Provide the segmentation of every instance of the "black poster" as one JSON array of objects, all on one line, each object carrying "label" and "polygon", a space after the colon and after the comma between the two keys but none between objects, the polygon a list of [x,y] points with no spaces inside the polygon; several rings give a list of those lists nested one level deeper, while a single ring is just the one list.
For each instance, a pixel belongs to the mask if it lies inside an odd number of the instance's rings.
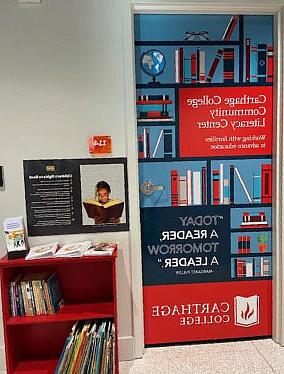
[{"label": "black poster", "polygon": [[114,159],[77,159],[37,160],[24,160],[24,167],[25,189],[28,231],[29,236],[36,236],[114,231],[128,231],[128,198],[126,158],[116,158]]}]

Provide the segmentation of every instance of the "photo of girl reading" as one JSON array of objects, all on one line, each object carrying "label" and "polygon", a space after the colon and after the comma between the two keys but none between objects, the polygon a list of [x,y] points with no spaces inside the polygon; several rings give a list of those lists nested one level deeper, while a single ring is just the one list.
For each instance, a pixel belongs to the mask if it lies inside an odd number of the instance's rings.
[{"label": "photo of girl reading", "polygon": [[111,188],[109,184],[105,181],[100,181],[96,184],[95,199],[88,199],[83,202],[83,204],[89,217],[94,219],[94,224],[102,224],[109,223],[116,224],[120,223],[120,218],[122,214],[124,206],[124,202],[120,200],[115,200],[110,198]]}]

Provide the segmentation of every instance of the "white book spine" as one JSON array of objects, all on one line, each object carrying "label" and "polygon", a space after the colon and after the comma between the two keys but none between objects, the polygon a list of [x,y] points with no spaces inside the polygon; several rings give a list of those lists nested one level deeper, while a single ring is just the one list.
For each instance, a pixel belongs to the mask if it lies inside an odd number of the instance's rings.
[{"label": "white book spine", "polygon": [[147,156],[147,132],[145,127],[143,130],[143,146],[144,158],[148,157]]},{"label": "white book spine", "polygon": [[224,164],[222,163],[220,163],[220,178],[219,182],[220,196],[220,205],[223,205],[224,203]]},{"label": "white book spine", "polygon": [[192,172],[191,170],[187,170],[187,199],[188,205],[192,205],[193,204],[192,193]]},{"label": "white book spine", "polygon": [[200,79],[200,83],[205,83],[205,51],[200,51],[199,54],[199,67]]},{"label": "white book spine", "polygon": [[178,83],[180,82],[179,71],[179,50],[175,50],[175,82]]},{"label": "white book spine", "polygon": [[263,276],[264,274],[264,259],[262,256],[260,259],[260,276]]},{"label": "white book spine", "polygon": [[246,277],[253,277],[253,263],[247,262],[246,265]]},{"label": "white book spine", "polygon": [[192,177],[193,183],[193,205],[201,205],[202,202],[201,197],[201,172],[197,171],[196,171],[194,172],[193,173],[193,179]]}]

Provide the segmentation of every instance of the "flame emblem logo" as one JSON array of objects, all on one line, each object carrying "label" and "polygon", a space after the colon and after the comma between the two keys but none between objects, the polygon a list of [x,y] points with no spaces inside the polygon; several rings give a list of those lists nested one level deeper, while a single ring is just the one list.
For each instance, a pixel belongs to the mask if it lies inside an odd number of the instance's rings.
[{"label": "flame emblem logo", "polygon": [[250,310],[250,306],[248,302],[247,305],[246,310],[245,310],[241,312],[241,316],[244,320],[248,320],[253,314],[254,313],[254,309]]},{"label": "flame emblem logo", "polygon": [[259,298],[258,294],[253,296],[248,297],[236,296],[234,299],[234,324],[238,326],[245,327],[250,327],[259,324]]}]

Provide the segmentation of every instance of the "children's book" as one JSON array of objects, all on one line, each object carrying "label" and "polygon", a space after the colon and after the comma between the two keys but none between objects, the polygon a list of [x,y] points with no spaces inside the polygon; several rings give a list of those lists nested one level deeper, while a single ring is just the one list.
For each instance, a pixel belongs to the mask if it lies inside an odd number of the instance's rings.
[{"label": "children's book", "polygon": [[81,257],[84,253],[85,251],[89,249],[91,245],[91,241],[85,241],[81,242],[71,243],[65,245],[56,252],[54,256],[57,257]]},{"label": "children's book", "polygon": [[113,252],[117,247],[118,243],[110,242],[101,242],[99,243],[94,243],[88,250],[84,252],[84,256],[110,256],[114,253]]},{"label": "children's book", "polygon": [[37,246],[30,248],[30,250],[28,254],[25,258],[27,260],[37,259],[48,258],[53,257],[56,251],[59,247],[59,242],[57,241],[51,243]]},{"label": "children's book", "polygon": [[27,254],[28,248],[28,243],[26,234],[25,230],[24,221],[23,217],[12,217],[4,219],[4,236],[5,236],[8,258],[12,258],[23,257]]}]

